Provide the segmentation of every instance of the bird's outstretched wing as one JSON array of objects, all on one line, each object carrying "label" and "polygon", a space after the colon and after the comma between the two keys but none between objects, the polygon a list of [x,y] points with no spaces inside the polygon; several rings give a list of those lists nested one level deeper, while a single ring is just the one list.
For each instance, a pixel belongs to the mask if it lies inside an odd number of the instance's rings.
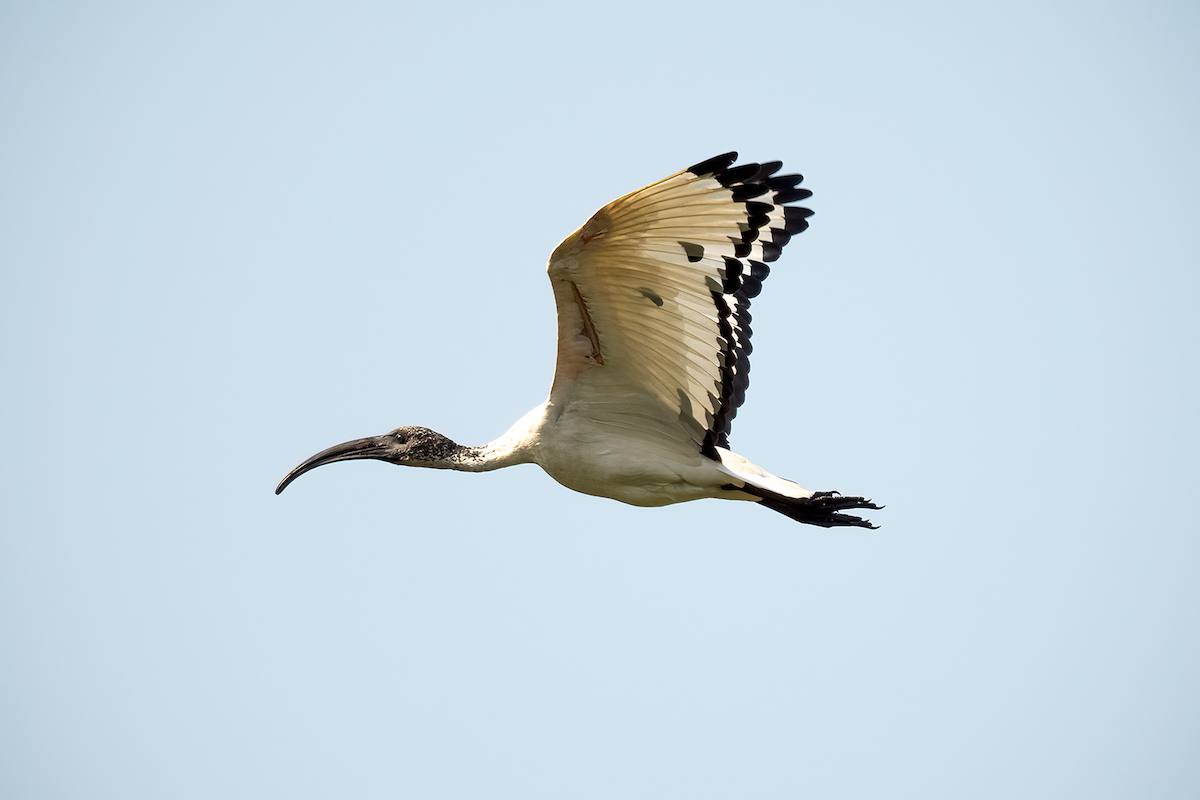
[{"label": "bird's outstretched wing", "polygon": [[751,346],[749,305],[790,236],[807,229],[810,210],[788,205],[812,194],[799,186],[801,175],[775,176],[782,162],[733,164],[738,154],[727,152],[609,203],[555,249],[548,267],[558,309],[559,356],[549,402],[601,424],[691,444],[716,459],[715,447],[727,447],[731,423],[747,389]]}]

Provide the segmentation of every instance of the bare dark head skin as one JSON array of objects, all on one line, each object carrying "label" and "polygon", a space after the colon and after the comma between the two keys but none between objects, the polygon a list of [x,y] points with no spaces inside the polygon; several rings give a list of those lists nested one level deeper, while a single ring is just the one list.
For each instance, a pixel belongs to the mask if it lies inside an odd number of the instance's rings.
[{"label": "bare dark head skin", "polygon": [[395,464],[428,467],[448,467],[453,458],[462,454],[467,450],[441,434],[426,428],[415,426],[403,426],[383,435],[354,440],[333,446],[311,457],[292,470],[279,484],[275,493],[279,494],[294,480],[302,474],[323,465],[345,460],[372,459],[384,461]]}]

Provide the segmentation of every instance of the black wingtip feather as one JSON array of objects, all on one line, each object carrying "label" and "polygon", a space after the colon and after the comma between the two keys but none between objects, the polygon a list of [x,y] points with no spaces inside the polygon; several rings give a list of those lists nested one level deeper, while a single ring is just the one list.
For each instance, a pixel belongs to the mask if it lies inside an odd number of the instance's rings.
[{"label": "black wingtip feather", "polygon": [[[810,190],[798,188],[804,177],[798,174],[775,175],[782,167],[782,161],[736,164],[737,153],[731,152],[701,162],[688,169],[699,177],[714,179],[729,191],[729,200],[744,204],[746,216],[739,235],[730,235],[735,257],[726,256],[720,284],[710,282],[720,327],[718,340],[722,344],[718,407],[714,409],[702,448],[705,455],[712,457],[716,447],[727,447],[731,423],[744,399],[749,380],[752,329],[749,310],[751,299],[758,295],[769,272],[768,263],[777,260],[793,235],[806,229],[812,211],[785,204],[811,196]],[[750,261],[748,257],[757,251],[759,260]]]},{"label": "black wingtip feather", "polygon": [[768,187],[764,184],[745,184],[733,187],[732,192],[732,199],[736,202],[743,202],[763,195],[770,191]]},{"label": "black wingtip feather", "polygon": [[762,164],[758,177],[758,180],[765,180],[782,168],[782,161],[776,160],[777,161],[766,162]]},{"label": "black wingtip feather", "polygon": [[761,166],[756,163],[749,163],[719,171],[714,175],[723,186],[728,187],[732,185],[754,180],[761,173]]},{"label": "black wingtip feather", "polygon": [[725,256],[724,259],[727,277],[736,279],[743,273],[743,263],[738,259],[733,257]]},{"label": "black wingtip feather", "polygon": [[733,162],[737,160],[738,154],[735,150],[730,152],[714,157],[698,163],[688,168],[688,171],[698,176],[702,176],[728,169]]},{"label": "black wingtip feather", "polygon": [[781,204],[803,200],[812,196],[812,191],[805,188],[792,188],[779,191],[773,196],[776,203]]},{"label": "black wingtip feather", "polygon": [[788,175],[778,176],[769,178],[766,183],[771,190],[775,191],[779,191],[795,187],[803,181],[803,176],[799,174],[790,174]]},{"label": "black wingtip feather", "polygon": [[785,221],[784,232],[790,235],[794,235],[804,231],[809,227],[807,218],[813,215],[812,211],[806,208],[796,207],[789,207],[784,209]]}]

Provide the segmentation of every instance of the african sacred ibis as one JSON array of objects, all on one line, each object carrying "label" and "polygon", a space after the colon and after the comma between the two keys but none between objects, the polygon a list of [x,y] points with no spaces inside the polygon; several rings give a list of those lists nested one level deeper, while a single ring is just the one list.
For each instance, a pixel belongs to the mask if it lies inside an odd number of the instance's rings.
[{"label": "african sacred ibis", "polygon": [[773,475],[728,449],[729,429],[748,387],[751,327],[750,299],[758,295],[769,268],[792,236],[806,229],[811,211],[791,204],[811,196],[799,175],[775,176],[782,162],[734,164],[738,154],[731,152],[702,162],[607,204],[555,249],[547,266],[558,310],[557,366],[548,400],[524,416],[501,438],[480,447],[462,446],[427,428],[404,426],[389,433],[336,445],[302,462],[280,482],[277,495],[298,476],[323,464],[354,459],[376,459],[402,465],[479,472],[533,462],[567,488],[640,506],[659,506],[704,498],[751,500],[800,522],[824,526],[875,526],[842,510],[881,508],[865,498],[806,490],[794,482]]}]

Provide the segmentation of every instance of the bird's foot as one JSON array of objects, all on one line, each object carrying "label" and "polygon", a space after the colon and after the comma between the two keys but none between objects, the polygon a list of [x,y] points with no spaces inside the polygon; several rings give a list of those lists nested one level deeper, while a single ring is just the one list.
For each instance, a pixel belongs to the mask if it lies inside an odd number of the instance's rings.
[{"label": "bird's foot", "polygon": [[853,526],[873,528],[879,527],[867,520],[851,515],[837,513],[852,509],[880,509],[884,507],[866,498],[859,496],[844,496],[835,491],[818,491],[808,498],[799,502],[808,507],[817,519],[812,520],[816,524],[829,527],[838,526]]},{"label": "bird's foot", "polygon": [[852,526],[870,528],[878,527],[869,521],[856,516],[839,512],[850,509],[879,509],[883,507],[866,498],[855,496],[846,497],[835,491],[822,491],[805,498],[789,498],[773,494],[764,494],[761,501],[764,506],[800,522],[825,527]]},{"label": "bird's foot", "polygon": [[815,493],[806,501],[817,509],[832,511],[839,511],[849,509],[879,509],[883,507],[866,498],[858,496],[843,496],[840,492],[832,491],[820,491]]}]

